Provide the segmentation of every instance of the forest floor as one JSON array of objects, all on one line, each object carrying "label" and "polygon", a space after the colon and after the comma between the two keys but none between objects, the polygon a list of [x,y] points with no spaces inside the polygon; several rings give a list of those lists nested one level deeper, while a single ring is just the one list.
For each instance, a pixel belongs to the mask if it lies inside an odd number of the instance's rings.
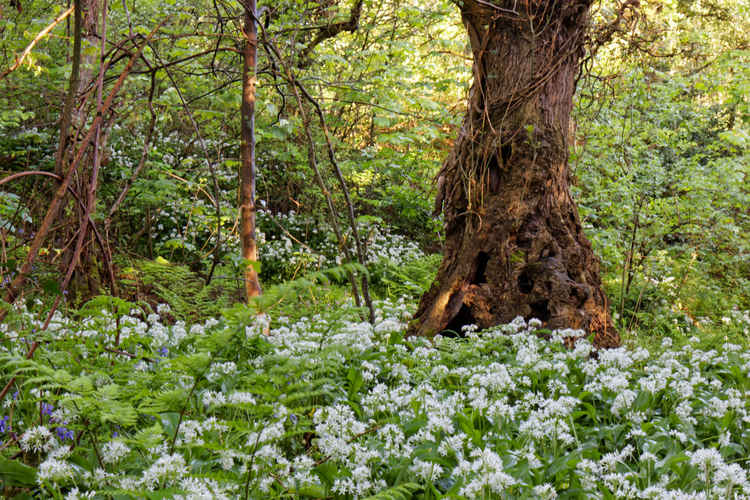
[{"label": "forest floor", "polygon": [[3,349],[3,372],[17,377],[0,415],[0,435],[5,441],[0,459],[0,476],[6,496],[65,498],[650,498],[750,498],[750,397],[750,352],[732,342],[702,350],[698,337],[677,349],[668,338],[648,348],[635,344],[617,349],[597,351],[584,338],[568,349],[565,340],[581,332],[542,330],[538,321],[518,318],[510,324],[479,332],[469,326],[460,338],[404,338],[404,331],[415,307],[414,298],[376,301],[376,324],[365,323],[352,303],[319,293],[313,308],[297,297],[286,309],[260,314],[242,305],[227,310],[219,317],[186,324],[169,305],[132,307],[120,300],[100,298],[75,315],[56,314],[48,330],[39,338],[40,317],[22,308],[2,328],[6,337],[16,334],[15,347],[36,340],[42,343],[34,358],[26,361],[23,348]]}]

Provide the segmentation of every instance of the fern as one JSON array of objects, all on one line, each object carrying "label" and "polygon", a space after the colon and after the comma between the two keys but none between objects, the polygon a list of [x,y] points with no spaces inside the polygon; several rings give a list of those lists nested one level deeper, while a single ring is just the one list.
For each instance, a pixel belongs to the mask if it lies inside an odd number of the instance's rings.
[{"label": "fern", "polygon": [[136,304],[116,297],[105,295],[100,295],[94,297],[86,302],[79,310],[79,313],[83,316],[97,316],[102,309],[113,312],[118,316],[128,314],[130,310],[136,307]]},{"label": "fern", "polygon": [[287,396],[284,400],[285,405],[290,408],[296,408],[303,405],[303,403],[310,401],[316,401],[321,402],[325,400],[333,401],[336,395],[330,391],[324,389],[322,390],[318,390],[295,393]]},{"label": "fern", "polygon": [[241,293],[237,280],[233,277],[224,275],[224,269],[219,269],[218,276],[207,285],[202,278],[185,266],[173,264],[163,261],[140,260],[133,264],[137,271],[137,279],[134,284],[135,288],[132,292],[139,300],[154,302],[154,297],[160,301],[170,304],[174,315],[179,318],[188,321],[197,321],[204,318],[218,316],[222,310],[240,299]]},{"label": "fern", "polygon": [[184,404],[187,394],[184,389],[178,389],[164,390],[153,396],[144,400],[139,407],[139,410],[145,413],[154,414],[170,411],[179,411]]}]

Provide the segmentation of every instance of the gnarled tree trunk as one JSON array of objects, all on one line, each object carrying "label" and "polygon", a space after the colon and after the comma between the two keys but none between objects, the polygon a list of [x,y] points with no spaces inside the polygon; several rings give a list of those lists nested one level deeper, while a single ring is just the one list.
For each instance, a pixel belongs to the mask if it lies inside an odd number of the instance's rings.
[{"label": "gnarled tree trunk", "polygon": [[539,318],[547,328],[576,328],[594,334],[594,343],[602,348],[619,345],[620,338],[612,323],[600,280],[597,260],[584,234],[568,187],[568,135],[573,96],[583,50],[591,0],[462,0],[459,5],[472,44],[474,81],[465,118],[454,148],[444,165],[438,181],[438,208],[442,203],[446,224],[445,255],[432,288],[423,296],[410,333],[431,336],[446,329],[457,331],[465,324],[476,324],[483,328],[511,321],[514,317]]}]

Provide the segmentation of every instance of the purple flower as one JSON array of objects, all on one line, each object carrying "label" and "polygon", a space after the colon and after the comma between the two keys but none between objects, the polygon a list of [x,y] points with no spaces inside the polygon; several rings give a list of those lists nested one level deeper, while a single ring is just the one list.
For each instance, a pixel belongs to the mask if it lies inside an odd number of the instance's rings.
[{"label": "purple flower", "polygon": [[42,403],[41,407],[41,411],[42,415],[51,415],[51,414],[54,410],[54,406],[50,404],[46,403]]},{"label": "purple flower", "polygon": [[57,427],[56,429],[56,433],[60,440],[62,441],[71,440],[71,442],[74,438],[74,434],[73,431],[64,427]]},{"label": "purple flower", "polygon": [[4,416],[0,421],[0,434],[4,433],[9,430],[10,430],[10,425],[8,424],[9,416]]},{"label": "purple flower", "polygon": [[164,357],[168,356],[169,352],[168,348],[166,346],[162,346],[159,350],[159,354],[163,357]]}]

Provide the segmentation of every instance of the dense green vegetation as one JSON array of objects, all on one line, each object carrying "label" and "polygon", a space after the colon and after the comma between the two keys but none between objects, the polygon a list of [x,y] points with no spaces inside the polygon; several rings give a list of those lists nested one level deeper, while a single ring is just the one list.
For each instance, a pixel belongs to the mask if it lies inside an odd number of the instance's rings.
[{"label": "dense green vegetation", "polygon": [[[0,406],[0,491],[9,498],[88,498],[750,498],[750,237],[750,8],[742,1],[688,0],[596,3],[592,8],[592,31],[574,105],[570,144],[571,187],[586,234],[600,259],[603,284],[624,347],[596,353],[578,331],[550,331],[533,318],[478,332],[471,326],[430,339],[404,337],[420,296],[430,286],[442,257],[443,218],[434,215],[435,176],[458,134],[472,77],[470,50],[457,8],[450,1],[261,1],[255,110],[258,263],[241,259],[238,210],[244,2],[85,2],[79,81],[75,86],[62,164],[58,153],[73,65],[74,13],[69,13],[14,67],[26,47],[68,6],[33,0],[0,6],[0,290],[4,297],[20,270],[59,184],[60,165],[70,165],[86,133],[96,124],[102,18],[106,18],[103,99],[124,79],[71,180],[70,190],[13,305],[0,300],[0,386],[8,385]],[[367,258],[357,261],[353,232],[334,165],[343,173]],[[353,297],[349,276],[366,277],[374,300],[374,323]],[[258,270],[264,294],[246,303],[242,273],[247,264]],[[360,5],[358,22],[335,33],[323,29],[351,20]],[[79,233],[88,206],[94,231]],[[81,233],[81,262],[70,262]]]}]

